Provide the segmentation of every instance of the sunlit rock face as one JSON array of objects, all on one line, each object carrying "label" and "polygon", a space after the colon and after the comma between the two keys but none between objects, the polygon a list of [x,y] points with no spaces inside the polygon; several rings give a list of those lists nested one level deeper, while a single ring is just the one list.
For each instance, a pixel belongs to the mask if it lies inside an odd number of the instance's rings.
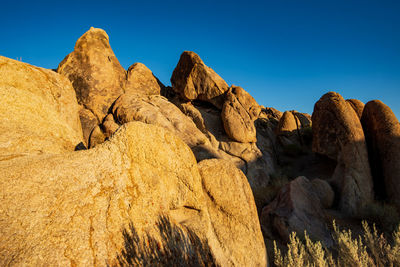
[{"label": "sunlit rock face", "polygon": [[129,67],[127,74],[127,78],[125,86],[125,93],[136,93],[148,95],[159,95],[164,86],[153,74],[150,69],[147,68],[144,64],[140,63],[136,63]]},{"label": "sunlit rock face", "polygon": [[343,211],[349,214],[357,214],[364,206],[374,199],[372,178],[369,164],[368,155],[363,129],[361,123],[357,114],[348,102],[345,101],[342,96],[337,93],[329,92],[323,96],[315,105],[312,117],[313,129],[313,151],[320,154],[325,155],[337,162],[336,168],[332,178],[337,185],[340,191],[340,206]]},{"label": "sunlit rock face", "polygon": [[374,179],[374,184],[379,195],[379,197],[384,198],[388,197],[390,201],[400,207],[400,124],[396,117],[390,108],[379,100],[375,100],[367,103],[364,109],[361,120],[364,130],[368,147],[371,167]]},{"label": "sunlit rock face", "polygon": [[61,153],[67,151],[73,151],[76,145],[83,141],[82,132],[79,119],[79,106],[76,99],[75,93],[69,80],[53,71],[41,68],[0,56],[0,155],[9,155],[7,157],[12,157],[29,153],[41,153],[45,152],[54,153]]},{"label": "sunlit rock face", "polygon": [[111,104],[122,94],[126,78],[126,71],[120,64],[113,52],[109,43],[109,38],[106,32],[101,29],[92,28],[79,38],[75,45],[74,51],[67,56],[58,66],[57,72],[65,76],[71,81],[76,93],[79,104],[90,110],[97,118],[101,122],[106,115]]},{"label": "sunlit rock face", "polygon": [[187,100],[193,100],[197,99],[209,102],[221,110],[223,102],[222,96],[228,89],[227,83],[213,70],[204,64],[200,57],[193,52],[189,51],[183,52],[177,65],[172,75],[171,80],[173,90],[179,94],[183,98]]},{"label": "sunlit rock face", "polygon": [[[175,224],[189,229],[208,244],[218,264],[225,266],[242,266],[248,264],[255,266],[266,266],[265,248],[259,225],[254,202],[248,182],[242,172],[227,163],[216,161],[205,161],[198,166],[194,156],[189,147],[179,138],[170,132],[160,127],[139,122],[131,122],[122,126],[110,140],[89,150],[56,154],[30,155],[0,162],[2,173],[1,185],[0,224],[2,235],[0,242],[0,262],[2,266],[11,264],[37,266],[46,264],[55,265],[103,266],[113,265],[124,247],[124,236],[122,230],[128,228],[131,223],[140,234],[147,233],[154,234],[154,227],[161,216],[166,216]],[[229,184],[229,192],[225,191]]]}]

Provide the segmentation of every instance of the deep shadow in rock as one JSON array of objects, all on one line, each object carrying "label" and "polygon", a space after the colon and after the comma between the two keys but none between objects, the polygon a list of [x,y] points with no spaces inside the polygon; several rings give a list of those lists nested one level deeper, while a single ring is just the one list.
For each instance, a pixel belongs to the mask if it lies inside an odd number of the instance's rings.
[{"label": "deep shadow in rock", "polygon": [[123,230],[124,246],[121,252],[117,257],[118,264],[115,266],[218,266],[207,242],[202,240],[191,230],[186,228],[182,228],[174,224],[166,216],[160,216],[156,224],[156,236],[149,234],[139,235],[132,222],[128,228]]}]

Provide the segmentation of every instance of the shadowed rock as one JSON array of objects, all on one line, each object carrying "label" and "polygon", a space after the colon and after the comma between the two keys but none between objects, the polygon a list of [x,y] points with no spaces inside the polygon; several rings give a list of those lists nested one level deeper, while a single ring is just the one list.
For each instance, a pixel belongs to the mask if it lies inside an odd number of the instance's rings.
[{"label": "shadowed rock", "polygon": [[171,83],[174,91],[178,93],[184,100],[193,100],[197,99],[209,102],[221,109],[223,103],[223,99],[222,95],[228,90],[228,86],[224,80],[216,73],[212,69],[205,65],[201,59],[196,53],[188,51],[183,52],[177,65],[173,72],[171,79]]},{"label": "shadowed rock", "polygon": [[312,147],[314,152],[327,156],[332,159],[336,160],[337,164],[336,168],[332,177],[333,182],[338,188],[340,192],[340,208],[345,212],[349,214],[358,214],[362,207],[373,200],[373,186],[364,134],[359,118],[349,103],[347,103],[338,93],[330,92],[321,97],[321,98],[315,105],[312,117],[313,127],[313,140]]},{"label": "shadowed rock", "polygon": [[364,107],[364,103],[357,99],[347,99],[346,102],[348,102],[351,106],[356,112],[359,118],[361,119],[361,118],[363,111]]},{"label": "shadowed rock", "polygon": [[89,142],[90,136],[93,130],[99,123],[97,118],[91,111],[87,109],[82,107],[79,111],[79,115],[85,143],[89,148]]},{"label": "shadowed rock", "polygon": [[390,197],[388,199],[400,207],[400,124],[396,117],[390,108],[379,100],[375,100],[367,103],[364,109],[361,120],[364,130],[368,146],[371,166],[376,190],[380,197]]},{"label": "shadowed rock", "polygon": [[289,236],[292,231],[302,234],[306,231],[313,239],[322,241],[328,248],[333,243],[328,230],[325,225],[324,212],[318,196],[312,183],[305,177],[298,177],[282,188],[273,202],[263,208],[260,218],[262,229],[265,235],[269,237],[273,237],[273,231],[276,231],[283,242],[289,242]]},{"label": "shadowed rock", "polygon": [[67,56],[58,66],[57,72],[69,78],[76,92],[78,102],[91,111],[97,118],[101,122],[106,115],[111,104],[123,93],[123,89],[126,78],[126,72],[118,61],[111,48],[109,42],[109,38],[105,31],[93,27],[79,38],[75,45],[74,51]]}]

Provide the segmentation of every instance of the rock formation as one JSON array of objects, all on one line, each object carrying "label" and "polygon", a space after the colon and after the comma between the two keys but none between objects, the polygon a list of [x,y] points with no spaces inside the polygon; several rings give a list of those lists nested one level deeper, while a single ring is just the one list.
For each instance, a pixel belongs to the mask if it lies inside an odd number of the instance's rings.
[{"label": "rock formation", "polygon": [[127,78],[125,86],[125,93],[137,93],[149,95],[159,95],[164,86],[143,63],[136,63],[129,67],[127,74]]},{"label": "rock formation", "polygon": [[356,112],[360,120],[363,112],[364,107],[364,103],[357,99],[348,99],[345,101],[351,105],[351,106]]},{"label": "rock formation", "polygon": [[240,87],[231,87],[227,93],[226,99],[222,109],[222,113],[221,113],[223,125],[226,133],[229,137],[236,141],[244,143],[256,142],[256,130],[254,125],[254,121],[258,116],[261,109],[252,97]]},{"label": "rock formation", "polygon": [[349,214],[358,214],[362,208],[373,200],[373,186],[364,134],[360,121],[356,113],[350,105],[338,94],[333,92],[329,92],[323,96],[315,105],[312,117],[313,127],[313,141],[312,146],[314,152],[324,155],[338,162],[332,178],[340,192],[340,206],[343,211]]},{"label": "rock formation", "polygon": [[[252,192],[248,182],[246,176],[231,163],[223,160],[215,159],[204,160],[199,163],[199,169],[202,180],[202,185],[206,196],[208,209],[216,237],[222,248],[224,253],[228,255],[235,260],[231,263],[236,266],[254,266],[260,264],[265,267],[266,261],[266,254],[255,204]],[[237,190],[231,190],[233,188]],[[231,189],[225,190],[227,188]]]},{"label": "rock formation", "polygon": [[302,234],[306,230],[311,238],[322,241],[325,245],[329,246],[333,243],[328,230],[325,225],[324,212],[319,198],[312,183],[305,177],[298,177],[282,188],[274,201],[267,206],[263,208],[260,218],[263,231],[267,236],[272,236],[272,230],[276,231],[282,240],[289,241],[289,236],[292,230]]},{"label": "rock formation", "polygon": [[373,175],[375,188],[380,197],[387,197],[400,208],[400,124],[390,108],[379,100],[375,100],[367,103],[364,109],[361,120],[364,130],[369,151],[370,162]]},{"label": "rock formation", "polygon": [[83,141],[82,132],[78,114],[79,108],[74,91],[69,80],[54,72],[0,56],[0,155],[3,157],[15,157],[20,156],[26,153],[40,153],[44,152],[53,153],[59,153],[67,151],[73,151],[76,145]]},{"label": "rock formation", "polygon": [[151,96],[132,94],[124,94],[118,98],[113,107],[113,114],[119,124],[123,124],[132,121],[139,121],[160,126],[171,131],[181,138],[190,147],[194,147],[200,145],[207,144],[208,140],[204,134],[198,129],[194,123],[179,110],[176,106],[169,102],[164,97],[155,95]]},{"label": "rock formation", "polygon": [[[152,244],[142,243],[150,251],[158,251],[163,244],[160,223],[166,222],[200,243],[208,259],[213,259],[222,266],[267,266],[265,242],[270,245],[272,239],[288,242],[290,231],[305,232],[329,246],[333,243],[327,226],[333,218],[355,220],[374,199],[389,201],[400,207],[400,125],[390,108],[379,101],[372,101],[365,105],[357,99],[344,100],[338,93],[328,92],[316,103],[312,116],[293,110],[282,112],[271,107],[260,106],[246,90],[238,86],[230,86],[193,52],[183,52],[171,78],[172,86],[164,86],[145,65],[136,62],[125,72],[110,47],[108,36],[103,30],[92,28],[77,41],[73,51],[60,63],[56,72],[9,59],[0,56],[0,200],[0,265],[46,265],[101,266],[112,265],[136,241],[126,236],[155,237]],[[184,250],[186,258],[195,255]]]},{"label": "rock formation", "polygon": [[173,90],[179,94],[184,99],[189,100],[193,100],[197,99],[209,102],[219,108],[222,108],[223,100],[220,96],[228,90],[228,86],[224,80],[216,73],[212,69],[205,65],[199,56],[193,52],[186,51],[183,52],[177,65],[172,75],[171,80]]},{"label": "rock formation", "polygon": [[57,72],[69,78],[76,92],[78,103],[91,111],[97,118],[101,122],[106,115],[111,104],[124,92],[123,89],[126,78],[126,73],[115,56],[109,44],[109,37],[102,29],[92,28],[79,38],[75,45],[74,51],[65,58],[58,67]]},{"label": "rock formation", "polygon": [[[95,265],[104,266],[115,263],[115,256],[122,250],[123,240],[122,229],[132,222],[139,233],[151,229],[160,214],[168,215],[175,222],[191,229],[202,239],[206,239],[218,262],[224,265],[243,265],[266,266],[265,250],[250,189],[243,175],[232,166],[219,176],[220,186],[214,175],[207,169],[211,166],[223,166],[222,163],[212,161],[201,165],[202,173],[201,177],[194,157],[188,146],[172,133],[156,126],[136,122],[123,125],[110,141],[90,150],[53,155],[49,154],[27,156],[0,162],[3,175],[1,180],[0,227],[2,231],[2,238],[0,242],[0,265],[14,264],[19,265]],[[232,240],[226,241],[230,234],[235,234],[243,245],[239,246]],[[225,187],[225,182],[229,182],[232,196],[220,191]],[[235,198],[233,204],[228,201]],[[248,251],[249,246],[255,249]]]}]

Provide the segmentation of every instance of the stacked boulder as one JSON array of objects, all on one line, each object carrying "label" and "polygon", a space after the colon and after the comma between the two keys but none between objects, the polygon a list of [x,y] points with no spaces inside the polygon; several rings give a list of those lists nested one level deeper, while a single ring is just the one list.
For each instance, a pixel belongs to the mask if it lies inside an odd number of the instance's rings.
[{"label": "stacked boulder", "polygon": [[[154,229],[160,217],[165,217],[185,233],[192,233],[210,249],[216,264],[224,266],[267,266],[267,257],[256,208],[250,186],[245,175],[230,162],[219,159],[203,160],[198,164],[189,146],[212,145],[191,119],[187,117],[174,105],[161,96],[144,93],[130,92],[119,95],[105,92],[104,102],[99,96],[93,96],[100,85],[89,78],[85,86],[90,91],[79,91],[72,86],[82,85],[57,73],[6,58],[0,57],[0,107],[4,109],[0,118],[0,158],[1,180],[0,227],[2,235],[0,242],[0,265],[14,265],[39,266],[43,265],[112,266],[118,263],[118,256],[125,250],[127,229],[134,229],[141,236],[162,234]],[[89,138],[97,146],[90,150],[73,151],[84,141],[80,119],[91,112],[96,121]],[[80,98],[81,108],[78,103],[79,93],[88,94],[88,98]],[[110,103],[114,105],[105,109],[99,107]],[[105,37],[99,41],[107,48]],[[87,121],[82,123],[92,123],[90,114]],[[86,49],[88,44],[79,43]]]}]

